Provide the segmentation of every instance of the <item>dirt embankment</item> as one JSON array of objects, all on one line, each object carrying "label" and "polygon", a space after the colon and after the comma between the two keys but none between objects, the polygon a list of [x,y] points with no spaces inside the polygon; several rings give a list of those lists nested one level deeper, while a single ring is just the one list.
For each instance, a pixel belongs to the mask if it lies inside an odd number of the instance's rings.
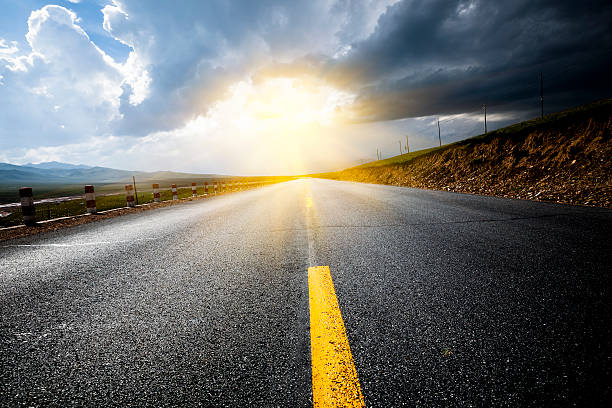
[{"label": "dirt embankment", "polygon": [[528,122],[492,132],[485,136],[460,142],[419,157],[409,162],[377,167],[354,168],[320,176],[328,178],[480,194],[604,207],[612,208],[612,145],[611,141],[612,119],[612,102],[601,107],[575,113],[558,115],[558,119]]}]

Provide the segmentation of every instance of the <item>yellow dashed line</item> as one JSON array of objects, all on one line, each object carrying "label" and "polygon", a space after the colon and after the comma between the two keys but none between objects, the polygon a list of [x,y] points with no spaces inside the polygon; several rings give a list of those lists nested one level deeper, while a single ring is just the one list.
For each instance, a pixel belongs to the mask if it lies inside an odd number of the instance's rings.
[{"label": "yellow dashed line", "polygon": [[333,407],[365,407],[365,401],[362,393],[336,296],[332,280],[328,266],[315,266],[308,269],[310,309],[310,324],[312,367],[312,378],[314,408]]}]

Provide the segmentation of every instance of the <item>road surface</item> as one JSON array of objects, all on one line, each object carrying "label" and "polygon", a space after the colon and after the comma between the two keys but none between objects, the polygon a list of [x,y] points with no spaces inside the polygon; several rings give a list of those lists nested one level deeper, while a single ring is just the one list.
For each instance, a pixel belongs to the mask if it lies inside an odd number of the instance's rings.
[{"label": "road surface", "polygon": [[[300,180],[112,219],[0,243],[0,405],[5,406],[204,406],[313,407],[313,370],[325,369],[325,356],[314,356],[316,335],[310,319],[326,305],[313,306],[319,297],[308,300],[317,279],[333,295],[345,329],[337,331],[351,345],[345,361],[353,365],[366,406],[544,406],[601,405],[610,399],[611,357],[610,291],[612,211],[607,210],[377,185],[319,180]],[[327,277],[309,277],[309,266],[313,271],[329,271]]]}]

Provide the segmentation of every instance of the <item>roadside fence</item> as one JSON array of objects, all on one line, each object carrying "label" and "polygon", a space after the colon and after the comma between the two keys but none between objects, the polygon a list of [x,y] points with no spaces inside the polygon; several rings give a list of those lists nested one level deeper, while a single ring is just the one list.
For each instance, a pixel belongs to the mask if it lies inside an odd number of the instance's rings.
[{"label": "roadside fence", "polygon": [[139,204],[144,204],[183,199],[191,199],[195,197],[211,197],[218,194],[257,188],[291,179],[292,178],[280,178],[271,180],[263,180],[243,182],[222,180],[209,182],[204,182],[202,195],[198,194],[197,185],[194,181],[190,187],[179,188],[176,184],[172,184],[169,190],[160,190],[159,183],[152,184],[152,189],[142,193],[139,185],[137,198],[132,184],[125,184],[125,195],[116,193],[96,195],[94,185],[84,185],[84,195],[79,198],[71,197],[66,197],[55,199],[49,197],[35,203],[34,190],[30,187],[23,187],[19,189],[20,202],[15,204],[0,206],[0,228],[23,224],[28,225],[34,225],[38,222],[57,218],[68,217],[86,214],[94,215],[107,210],[128,207],[135,207],[135,197]]}]

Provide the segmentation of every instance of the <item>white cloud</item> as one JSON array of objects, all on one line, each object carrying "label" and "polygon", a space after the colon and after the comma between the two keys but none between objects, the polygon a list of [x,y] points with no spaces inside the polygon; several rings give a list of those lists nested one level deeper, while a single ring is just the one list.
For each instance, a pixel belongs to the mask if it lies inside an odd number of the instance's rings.
[{"label": "white cloud", "polygon": [[106,105],[113,111],[107,113],[107,118],[111,120],[119,116],[119,98],[123,92],[121,88],[122,77],[118,65],[94,44],[90,40],[87,34],[76,22],[77,16],[71,11],[59,6],[46,6],[41,9],[33,12],[28,20],[29,29],[26,38],[33,51],[41,56],[47,65],[47,70],[44,80],[46,88],[50,88],[52,94],[59,93],[65,98],[67,93],[78,103],[87,103],[94,106]]},{"label": "white cloud", "polygon": [[[102,8],[104,30],[114,38],[132,49],[125,64],[118,64],[91,41],[74,12],[61,6],[49,5],[31,13],[26,38],[31,51],[18,50],[16,42],[0,40],[0,57],[11,72],[24,74],[8,76],[2,72],[4,84],[16,88],[38,89],[47,89],[45,96],[72,101],[80,123],[87,117],[92,133],[111,132],[132,136],[179,127],[198,114],[204,114],[228,84],[246,77],[266,64],[293,60],[309,54],[332,54],[340,47],[349,48],[341,37],[350,29],[352,34],[366,35],[374,29],[377,18],[393,0],[332,2],[328,0],[319,0],[296,5],[277,0],[266,3],[194,1],[178,6],[163,1],[152,8],[150,3],[132,0],[114,0]],[[39,101],[30,101],[31,108],[46,109]],[[68,129],[78,129],[68,118],[62,121]],[[48,135],[51,139],[60,138],[65,142],[66,131],[59,135]],[[63,111],[69,112],[71,103],[62,102]],[[51,108],[59,101],[48,101]],[[312,30],[314,20],[319,28]],[[91,112],[84,112],[86,106]]]},{"label": "white cloud", "polygon": [[[131,48],[128,58],[123,64],[117,62],[92,41],[76,13],[61,6],[49,5],[31,13],[26,36],[28,50],[19,49],[18,42],[0,39],[0,81],[7,103],[0,110],[0,147],[6,160],[23,163],[54,160],[154,170],[166,163],[172,170],[243,172],[247,173],[296,171],[300,168],[321,169],[336,160],[350,162],[360,154],[356,144],[347,143],[354,134],[345,133],[330,118],[355,96],[317,84],[318,93],[296,97],[294,104],[314,104],[312,109],[290,111],[291,100],[280,100],[268,105],[247,102],[265,90],[250,82],[251,76],[263,67],[315,55],[345,55],[351,52],[350,39],[364,39],[374,31],[378,18],[394,0],[335,1],[317,0],[296,4],[275,0],[265,3],[256,2],[194,1],[178,5],[168,2],[151,3],[133,0],[115,0],[102,8],[104,31],[114,39]],[[285,118],[261,121],[261,116],[272,110],[282,111]],[[298,124],[290,131],[270,130],[284,121]],[[288,92],[293,86],[292,80],[279,80]],[[310,154],[313,160],[298,163],[305,154]],[[285,154],[269,146],[286,146]],[[247,151],[250,160],[243,160]]]},{"label": "white cloud", "polygon": [[219,97],[228,85],[246,78],[266,65],[281,62],[290,62],[308,55],[333,55],[340,49],[347,53],[351,46],[345,42],[350,35],[358,39],[366,37],[374,31],[378,18],[394,0],[337,1],[319,0],[292,4],[281,0],[265,2],[192,1],[177,7],[174,3],[161,2],[152,8],[149,3],[135,0],[114,0],[103,8],[103,28],[115,39],[133,49],[123,72],[132,92],[129,103],[138,107],[134,108],[124,104],[121,109],[124,119],[117,129],[118,134],[141,135],[158,130],[169,130],[181,126],[193,117],[204,113]]},{"label": "white cloud", "polygon": [[124,82],[130,86],[131,90],[129,99],[129,103],[134,106],[135,106],[143,102],[150,94],[150,87],[152,80],[144,62],[139,58],[135,52],[131,52],[125,64],[120,67],[120,70],[124,77]]},{"label": "white cloud", "polygon": [[18,55],[19,49],[16,41],[11,41],[10,44],[4,39],[0,38],[0,61],[6,62],[5,68],[6,68],[14,72],[19,71],[26,72],[34,63],[34,58],[40,56],[36,53],[32,53],[28,55]]},{"label": "white cloud", "polygon": [[0,58],[7,58],[14,54],[18,52],[17,41],[12,41],[9,45],[5,39],[0,38]]},{"label": "white cloud", "polygon": [[116,123],[123,118],[120,109],[122,97],[127,97],[130,104],[137,105],[147,98],[150,79],[147,71],[132,54],[125,64],[119,64],[94,44],[79,24],[75,13],[61,6],[49,5],[32,12],[28,20],[26,39],[31,51],[25,53],[17,48],[17,43],[0,40],[0,59],[7,63],[2,82],[7,101],[13,101],[0,109],[0,148],[17,145],[60,145],[92,136],[101,136],[111,133]]}]

